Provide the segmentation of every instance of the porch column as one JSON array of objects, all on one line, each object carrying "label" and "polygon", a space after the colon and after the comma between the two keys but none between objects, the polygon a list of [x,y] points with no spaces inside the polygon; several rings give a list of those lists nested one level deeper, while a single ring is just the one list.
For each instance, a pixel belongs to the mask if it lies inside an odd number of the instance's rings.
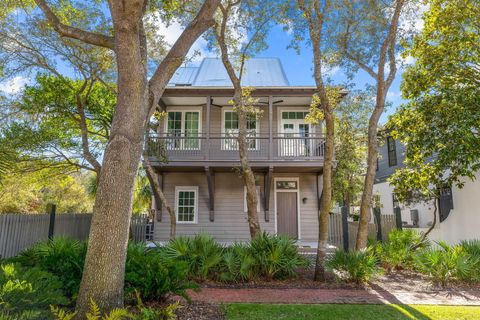
[{"label": "porch column", "polygon": [[271,188],[273,177],[273,167],[269,167],[269,169],[264,178],[264,200],[265,218],[265,222],[269,222],[269,215],[270,207],[269,209]]},{"label": "porch column", "polygon": [[203,146],[205,154],[204,153],[205,160],[209,160],[210,156],[210,130],[211,110],[211,96],[207,96],[206,99],[206,134],[205,132],[206,142],[204,146]]},{"label": "porch column", "polygon": [[207,179],[208,188],[209,196],[209,220],[214,223],[214,197],[215,193],[214,182],[214,175],[210,167],[205,167],[205,171]]},{"label": "porch column", "polygon": [[268,159],[271,160],[273,159],[273,98],[274,97],[270,96],[268,98],[268,105],[269,111],[268,109],[269,119],[269,154]]}]

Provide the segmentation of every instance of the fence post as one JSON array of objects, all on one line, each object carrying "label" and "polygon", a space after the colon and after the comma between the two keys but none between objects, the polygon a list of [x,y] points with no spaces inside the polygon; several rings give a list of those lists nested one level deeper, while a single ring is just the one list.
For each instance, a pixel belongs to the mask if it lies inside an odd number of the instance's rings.
[{"label": "fence post", "polygon": [[400,230],[402,230],[402,223],[401,210],[398,206],[394,208],[395,220],[396,224],[396,228]]},{"label": "fence post", "polygon": [[382,241],[382,236],[381,219],[381,211],[379,207],[374,207],[376,208],[373,208],[375,219],[375,220],[377,224],[377,239],[378,241]]},{"label": "fence post", "polygon": [[348,251],[349,249],[349,240],[348,221],[348,215],[349,213],[346,206],[342,206],[341,208],[342,224],[343,243],[343,247],[344,251]]},{"label": "fence post", "polygon": [[56,209],[56,205],[54,204],[48,204],[47,209],[49,211],[50,217],[49,223],[48,238],[50,240],[53,238],[54,234],[55,223]]}]

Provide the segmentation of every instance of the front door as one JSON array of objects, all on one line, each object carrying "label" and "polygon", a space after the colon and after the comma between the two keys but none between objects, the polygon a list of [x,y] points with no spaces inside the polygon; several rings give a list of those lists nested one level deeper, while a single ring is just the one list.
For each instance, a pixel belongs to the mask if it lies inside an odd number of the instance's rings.
[{"label": "front door", "polygon": [[298,202],[297,204],[298,194],[297,181],[276,181],[276,197],[277,227],[277,233],[280,234],[287,235],[295,239],[298,239]]}]

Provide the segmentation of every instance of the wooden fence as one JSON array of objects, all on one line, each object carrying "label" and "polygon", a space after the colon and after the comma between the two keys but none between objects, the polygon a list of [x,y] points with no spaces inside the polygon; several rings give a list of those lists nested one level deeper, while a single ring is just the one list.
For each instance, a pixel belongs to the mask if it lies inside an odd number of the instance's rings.
[{"label": "wooden fence", "polygon": [[[328,240],[330,245],[333,245],[339,248],[343,248],[343,239],[342,218],[342,214],[329,214],[329,235]],[[395,215],[389,214],[382,214],[381,219],[382,241],[386,240],[390,231],[396,228]],[[348,230],[349,248],[354,248],[356,240],[358,228],[358,222],[348,221]],[[376,239],[377,235],[377,224],[370,223],[368,227],[369,237]]]},{"label": "wooden fence", "polygon": [[[46,241],[48,238],[50,214],[0,214],[0,257],[6,258],[14,256],[38,242]],[[92,215],[90,214],[60,214],[55,215],[54,236],[64,236],[80,240],[84,240],[88,239]],[[134,241],[147,241],[152,239],[153,231],[153,225],[147,217],[141,216],[133,216],[131,225],[132,237]]]}]

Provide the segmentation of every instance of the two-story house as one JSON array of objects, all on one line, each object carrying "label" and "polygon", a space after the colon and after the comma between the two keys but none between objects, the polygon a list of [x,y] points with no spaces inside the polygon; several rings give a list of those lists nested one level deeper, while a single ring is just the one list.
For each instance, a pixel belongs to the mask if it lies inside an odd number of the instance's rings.
[{"label": "two-story house", "polygon": [[[462,240],[471,239],[480,239],[480,208],[477,201],[480,196],[480,172],[477,172],[475,181],[467,180],[463,189],[446,187],[442,189],[440,198],[436,200],[437,206],[437,223],[429,238],[436,241],[441,240],[451,244],[455,244]],[[401,203],[396,199],[393,187],[386,181],[395,171],[403,166],[405,146],[388,135],[379,147],[379,157],[375,182],[373,190],[381,205],[381,213],[393,214],[393,207],[400,207],[402,219],[404,226],[416,228],[420,231],[425,231],[433,223],[434,203],[415,203],[407,205]]]},{"label": "two-story house", "polygon": [[[183,67],[178,69],[165,91],[159,108],[166,113],[156,131],[147,137],[149,159],[159,174],[162,187],[170,204],[176,208],[177,235],[192,235],[203,231],[224,242],[241,241],[250,238],[247,220],[246,193],[243,182],[238,173],[239,155],[237,142],[238,128],[237,115],[229,102],[233,94],[233,88],[220,59],[205,58],[199,67]],[[318,218],[319,200],[322,190],[322,176],[324,145],[321,125],[313,125],[305,121],[312,98],[316,90],[314,86],[290,86],[279,59],[270,58],[254,58],[247,61],[242,85],[253,88],[252,96],[258,99],[257,106],[262,112],[259,117],[248,122],[249,136],[249,160],[257,178],[258,210],[262,230],[272,233],[285,234],[306,243],[316,241],[318,234]],[[158,208],[154,241],[168,240],[170,224],[169,217],[164,208]],[[159,152],[165,153],[169,161],[161,162]]]}]

